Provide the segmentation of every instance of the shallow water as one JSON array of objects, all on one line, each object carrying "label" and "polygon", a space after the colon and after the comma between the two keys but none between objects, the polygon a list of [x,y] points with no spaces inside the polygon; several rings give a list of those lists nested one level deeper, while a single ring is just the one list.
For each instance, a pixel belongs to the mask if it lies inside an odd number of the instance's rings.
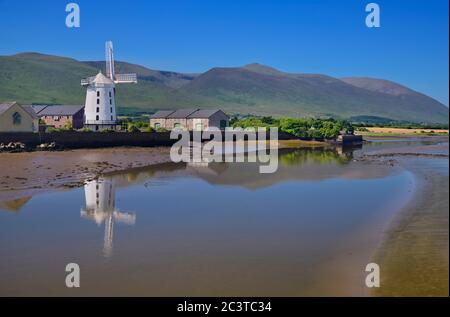
[{"label": "shallow water", "polygon": [[[280,150],[278,171],[273,174],[260,174],[256,163],[214,163],[207,166],[179,164],[166,164],[106,176],[88,183],[82,188],[48,193],[15,201],[14,212],[0,209],[0,295],[65,295],[241,296],[366,295],[364,271],[392,214],[409,200],[414,190],[414,177],[409,172],[391,167],[352,161],[353,152],[315,149]],[[65,265],[72,262],[79,264],[81,271],[81,288],[71,289],[65,287]]]}]

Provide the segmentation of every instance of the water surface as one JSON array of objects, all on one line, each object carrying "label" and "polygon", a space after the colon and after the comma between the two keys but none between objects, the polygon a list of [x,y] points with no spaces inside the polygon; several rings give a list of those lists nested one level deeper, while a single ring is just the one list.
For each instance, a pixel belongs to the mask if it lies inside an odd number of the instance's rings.
[{"label": "water surface", "polygon": [[[364,295],[365,264],[369,263],[383,231],[393,212],[409,200],[414,188],[414,177],[407,171],[386,166],[352,161],[353,151],[335,151],[319,149],[280,150],[278,171],[273,174],[260,174],[256,163],[213,163],[208,165],[164,164],[102,177],[76,189],[52,192],[5,203],[1,206],[14,206],[0,212],[0,295],[123,295],[168,296],[245,296]],[[81,270],[81,286],[78,290],[65,288],[65,265],[71,262],[79,263]]]}]

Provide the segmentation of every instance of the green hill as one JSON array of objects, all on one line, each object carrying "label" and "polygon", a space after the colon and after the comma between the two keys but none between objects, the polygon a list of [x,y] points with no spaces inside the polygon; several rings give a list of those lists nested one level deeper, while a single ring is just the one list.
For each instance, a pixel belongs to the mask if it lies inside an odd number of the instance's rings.
[{"label": "green hill", "polygon": [[[284,116],[332,116],[344,118],[359,116],[375,116],[407,121],[433,123],[448,123],[448,108],[434,99],[392,82],[367,78],[349,78],[339,79],[324,75],[285,73],[264,65],[252,64],[243,67],[229,68],[214,68],[202,74],[190,74],[153,70],[138,65],[122,62],[116,62],[116,72],[136,72],[138,76],[138,85],[118,85],[117,90],[117,102],[120,112],[152,112],[158,109],[174,109],[184,107],[215,108],[219,107],[229,113],[233,113]],[[104,62],[82,62],[68,58],[32,53],[24,53],[12,56],[0,56],[0,100],[16,100],[21,103],[40,103],[79,104],[84,102],[85,90],[80,84],[80,79],[96,74],[100,69],[104,70]]]}]

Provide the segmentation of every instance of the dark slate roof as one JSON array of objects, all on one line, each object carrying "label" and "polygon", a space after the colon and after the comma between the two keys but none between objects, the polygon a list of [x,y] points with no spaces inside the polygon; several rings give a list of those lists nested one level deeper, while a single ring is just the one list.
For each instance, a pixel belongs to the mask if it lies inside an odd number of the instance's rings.
[{"label": "dark slate roof", "polygon": [[167,116],[168,119],[183,119],[188,117],[193,113],[199,109],[180,109]]},{"label": "dark slate roof", "polygon": [[41,110],[38,114],[39,117],[44,116],[69,116],[74,115],[84,108],[84,105],[59,105],[55,106],[48,106]]},{"label": "dark slate roof", "polygon": [[[218,112],[223,112],[219,109],[211,109],[207,110],[199,110],[191,114],[188,118],[208,118],[212,116],[213,115]],[[226,115],[225,112],[224,114]]]},{"label": "dark slate roof", "polygon": [[22,107],[30,116],[34,118],[38,118],[37,114],[36,113],[32,107],[28,105],[23,105]]},{"label": "dark slate roof", "polygon": [[176,111],[172,110],[160,110],[162,111],[158,111],[149,117],[152,119],[161,119],[166,118],[166,117]]},{"label": "dark slate roof", "polygon": [[38,113],[47,107],[49,106],[47,105],[30,105],[30,106],[34,111],[36,114],[40,114]]}]

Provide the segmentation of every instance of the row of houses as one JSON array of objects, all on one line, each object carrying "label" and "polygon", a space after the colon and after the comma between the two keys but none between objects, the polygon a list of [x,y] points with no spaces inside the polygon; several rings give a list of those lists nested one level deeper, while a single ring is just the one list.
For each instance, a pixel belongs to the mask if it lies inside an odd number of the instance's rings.
[{"label": "row of houses", "polygon": [[59,105],[55,106],[43,105],[20,105],[18,102],[0,103],[0,132],[36,132],[39,128],[39,120],[43,121],[46,126],[50,126],[56,128],[65,128],[70,126],[76,129],[84,128],[84,106],[80,105]]},{"label": "row of houses", "polygon": [[[58,128],[66,128],[70,126],[75,129],[80,129],[85,127],[85,119],[84,106],[80,105],[20,105],[18,102],[0,103],[0,132],[36,132],[39,128],[39,119],[47,126]],[[229,118],[222,110],[178,109],[170,111],[159,111],[152,115],[149,122],[150,126],[157,130],[161,128],[167,129],[204,130],[210,127],[215,127],[223,129],[229,125]]]},{"label": "row of houses", "polygon": [[212,127],[224,129],[229,125],[229,117],[221,110],[211,110],[189,109],[178,109],[180,110],[168,111],[166,110],[157,112],[150,117],[150,126],[155,129],[163,128],[169,130],[175,129],[194,130],[205,130]]},{"label": "row of houses", "polygon": [[80,129],[84,127],[84,106],[80,105],[58,105],[54,106],[42,105],[33,105],[31,107],[39,118],[44,121],[46,125],[56,128],[64,128],[70,126],[74,129]]}]

